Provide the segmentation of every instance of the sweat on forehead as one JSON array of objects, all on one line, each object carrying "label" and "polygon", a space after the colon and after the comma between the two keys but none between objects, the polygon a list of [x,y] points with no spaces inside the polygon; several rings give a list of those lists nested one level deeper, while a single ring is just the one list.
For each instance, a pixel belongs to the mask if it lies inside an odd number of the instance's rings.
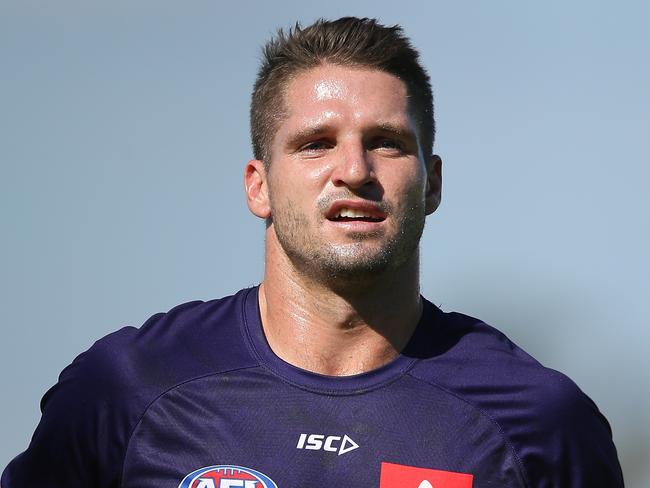
[{"label": "sweat on forehead", "polygon": [[414,118],[418,123],[419,138],[425,154],[432,151],[435,130],[432,92],[428,75],[419,62],[418,52],[413,48],[399,26],[386,27],[374,19],[345,17],[334,21],[319,20],[304,29],[298,24],[286,31],[281,30],[264,46],[262,60],[253,91],[250,112],[251,137],[254,156],[268,164],[270,145],[279,123],[283,118],[283,99],[288,82],[300,73],[323,64],[328,64],[375,69],[392,74],[402,80],[406,85]]}]

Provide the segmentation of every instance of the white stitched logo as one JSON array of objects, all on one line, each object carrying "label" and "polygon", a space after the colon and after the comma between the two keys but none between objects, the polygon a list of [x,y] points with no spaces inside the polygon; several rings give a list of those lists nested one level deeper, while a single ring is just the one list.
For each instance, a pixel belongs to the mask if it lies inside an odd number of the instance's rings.
[{"label": "white stitched logo", "polygon": [[298,438],[297,449],[316,450],[323,450],[329,452],[333,452],[340,456],[356,449],[360,446],[345,433],[342,437],[337,435],[328,436],[320,434],[303,434]]}]

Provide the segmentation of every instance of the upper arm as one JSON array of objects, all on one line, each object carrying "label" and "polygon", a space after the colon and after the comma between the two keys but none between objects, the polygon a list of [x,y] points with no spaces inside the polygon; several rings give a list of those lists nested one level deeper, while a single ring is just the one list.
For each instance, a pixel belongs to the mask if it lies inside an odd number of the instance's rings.
[{"label": "upper arm", "polygon": [[2,475],[2,488],[24,488],[37,486],[42,488],[111,487],[119,487],[121,468],[132,425],[138,416],[126,398],[130,389],[125,372],[126,366],[115,341],[103,339],[79,357],[60,374],[59,381],[44,396],[41,402],[42,415],[28,448],[8,465]]},{"label": "upper arm", "polygon": [[532,486],[574,487],[576,488],[598,486],[623,487],[623,479],[610,426],[593,401],[587,396],[567,377],[554,371],[547,370],[546,376],[536,388],[536,394],[532,397],[530,430],[525,441],[518,442],[521,458]]}]

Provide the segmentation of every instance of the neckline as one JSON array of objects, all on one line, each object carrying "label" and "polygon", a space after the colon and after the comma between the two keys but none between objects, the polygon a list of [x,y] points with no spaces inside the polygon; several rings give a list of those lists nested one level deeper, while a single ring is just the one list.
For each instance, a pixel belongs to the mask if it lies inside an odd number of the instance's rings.
[{"label": "neckline", "polygon": [[329,395],[345,395],[358,394],[381,387],[399,379],[413,367],[419,359],[426,356],[425,350],[429,349],[433,329],[432,322],[437,322],[439,309],[423,298],[423,311],[419,322],[405,349],[395,359],[376,369],[356,375],[346,376],[328,376],[302,369],[283,360],[274,353],[267,342],[262,325],[258,299],[259,286],[247,289],[243,300],[242,311],[244,334],[254,355],[266,369],[290,384],[308,390]]}]

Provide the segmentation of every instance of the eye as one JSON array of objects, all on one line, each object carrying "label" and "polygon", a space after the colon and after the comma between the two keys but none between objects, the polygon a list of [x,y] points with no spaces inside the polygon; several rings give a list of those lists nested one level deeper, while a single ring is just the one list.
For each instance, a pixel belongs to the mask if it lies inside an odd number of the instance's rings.
[{"label": "eye", "polygon": [[384,152],[397,153],[401,153],[405,152],[404,146],[401,142],[391,138],[381,138],[374,141],[371,145],[371,149],[375,150],[379,150]]},{"label": "eye", "polygon": [[311,141],[301,146],[299,150],[302,152],[318,152],[323,151],[330,148],[332,146],[325,141],[321,140]]}]

